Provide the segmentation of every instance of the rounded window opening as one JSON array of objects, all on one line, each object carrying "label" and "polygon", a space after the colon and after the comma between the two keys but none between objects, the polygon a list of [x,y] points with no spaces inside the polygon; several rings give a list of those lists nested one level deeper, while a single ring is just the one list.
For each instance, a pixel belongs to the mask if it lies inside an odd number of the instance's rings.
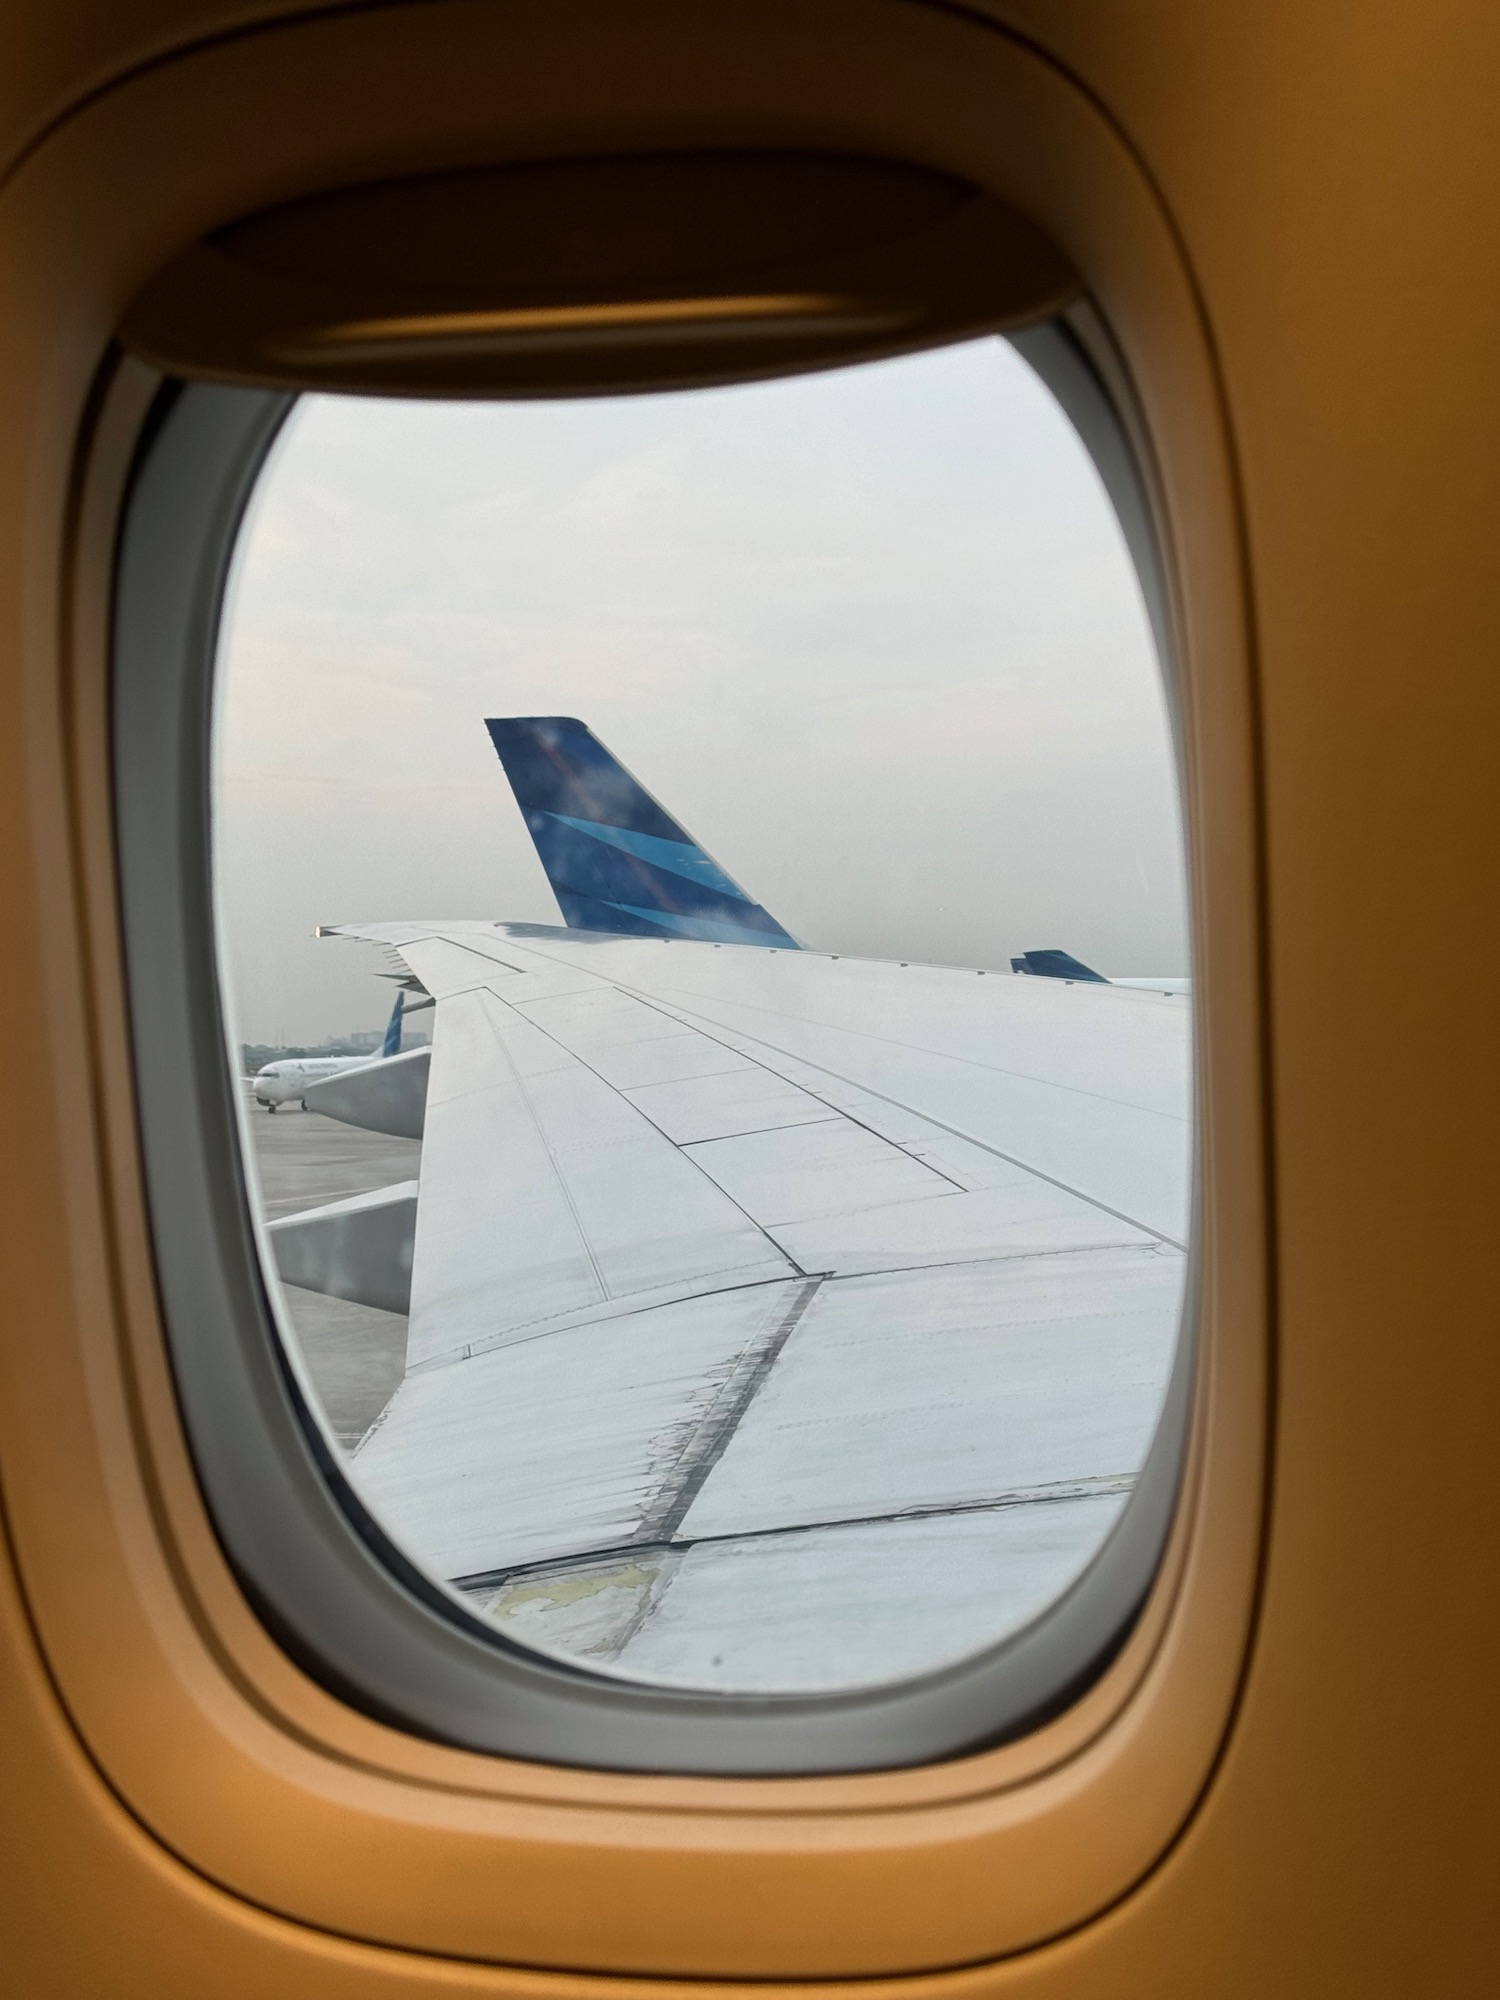
[{"label": "rounded window opening", "polygon": [[490,1633],[596,1674],[676,1689],[819,1694],[916,1676],[991,1647],[1030,1626],[1106,1551],[1160,1418],[1183,1315],[1192,1146],[1187,920],[1174,759],[1160,670],[1139,582],[1096,468],[1053,395],[1010,344],[992,338],[912,358],[749,387],[594,400],[469,404],[306,398],[272,453],[241,536],[220,644],[215,723],[215,873],[223,983],[261,1251],[287,1361],[359,1500],[403,1554]]}]

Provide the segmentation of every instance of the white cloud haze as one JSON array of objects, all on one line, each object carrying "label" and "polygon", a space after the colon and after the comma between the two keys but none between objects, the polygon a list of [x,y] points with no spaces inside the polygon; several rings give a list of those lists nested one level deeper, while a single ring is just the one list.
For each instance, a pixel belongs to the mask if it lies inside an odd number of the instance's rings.
[{"label": "white cloud haze", "polygon": [[695,394],[558,403],[435,404],[309,397],[279,440],[240,542],[220,658],[218,872],[238,1031],[245,1039],[309,1041],[379,1024],[389,995],[370,948],[311,938],[318,922],[458,916],[561,920],[482,723],[486,715],[561,713],[581,716],[744,887],[809,944],[844,952],[1004,967],[1012,951],[1058,945],[1117,975],[1186,971],[1180,841],[1167,721],[1145,616],[1120,535],[1092,465],[1050,396],[1008,345],[992,341],[836,374]]}]

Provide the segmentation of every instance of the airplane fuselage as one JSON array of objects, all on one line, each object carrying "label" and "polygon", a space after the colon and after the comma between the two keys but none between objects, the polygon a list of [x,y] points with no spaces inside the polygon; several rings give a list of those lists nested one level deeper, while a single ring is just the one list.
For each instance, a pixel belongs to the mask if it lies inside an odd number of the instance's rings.
[{"label": "airplane fuselage", "polygon": [[283,1104],[300,1101],[310,1086],[331,1076],[367,1066],[381,1057],[376,1053],[368,1056],[283,1059],[265,1065],[254,1076],[252,1088],[256,1102],[272,1112]]}]

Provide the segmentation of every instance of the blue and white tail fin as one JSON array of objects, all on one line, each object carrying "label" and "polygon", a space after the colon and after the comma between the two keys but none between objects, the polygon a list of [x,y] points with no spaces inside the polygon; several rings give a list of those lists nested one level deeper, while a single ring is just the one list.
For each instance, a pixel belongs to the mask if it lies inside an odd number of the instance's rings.
[{"label": "blue and white tail fin", "polygon": [[1085,983],[1112,983],[1102,975],[1082,963],[1064,950],[1056,949],[1032,950],[1011,959],[1012,972]]},{"label": "blue and white tail fin", "polygon": [[379,1054],[382,1059],[401,1053],[405,995],[403,991],[398,991],[393,1009]]},{"label": "blue and white tail fin", "polygon": [[687,939],[797,950],[796,941],[762,906],[752,900],[668,814],[581,721],[566,717],[489,718],[486,724],[568,927],[659,938]]}]

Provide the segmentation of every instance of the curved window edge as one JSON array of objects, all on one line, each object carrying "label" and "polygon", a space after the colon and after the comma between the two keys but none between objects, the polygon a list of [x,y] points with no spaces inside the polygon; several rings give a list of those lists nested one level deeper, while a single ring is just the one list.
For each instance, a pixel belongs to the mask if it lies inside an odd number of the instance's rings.
[{"label": "curved window edge", "polygon": [[[175,383],[163,388],[145,430],[122,521],[113,609],[112,726],[119,889],[142,1156],[160,1299],[184,1428],[211,1518],[244,1592],[285,1652],[334,1695],[386,1723],[455,1747],[568,1766],[662,1774],[787,1776],[895,1769],[965,1756],[1022,1736],[1068,1708],[1103,1672],[1128,1637],[1150,1593],[1176,1510],[1192,1402],[1198,1272],[1191,1252],[1172,1378],[1146,1463],[1116,1526],[1081,1577],[1029,1627],[980,1653],[912,1680],[822,1696],[746,1696],[666,1690],[609,1680],[517,1647],[463,1611],[394,1549],[354,1495],[283,1355],[266,1289],[242,1170],[235,1088],[223,1024],[213,905],[209,725],[221,606],[239,528],[265,458],[295,399],[270,391]],[[1079,431],[1114,506],[1143,591],[1174,713],[1165,583],[1150,494],[1119,412],[1078,333],[1054,321],[1010,338]]]}]

